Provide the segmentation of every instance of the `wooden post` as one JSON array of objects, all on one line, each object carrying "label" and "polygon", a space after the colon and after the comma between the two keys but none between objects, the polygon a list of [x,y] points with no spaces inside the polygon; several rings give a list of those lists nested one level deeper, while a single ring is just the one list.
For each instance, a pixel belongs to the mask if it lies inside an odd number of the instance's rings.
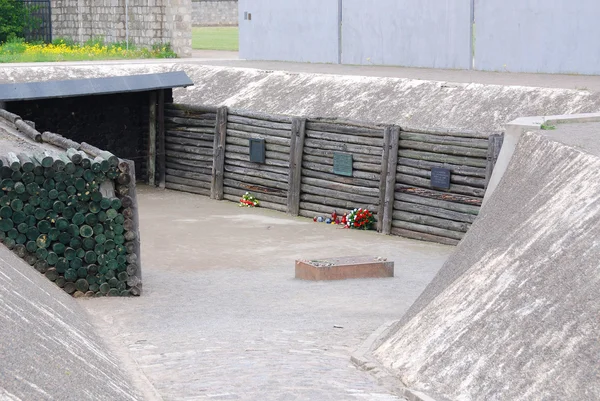
[{"label": "wooden post", "polygon": [[215,127],[215,131],[213,151],[213,163],[211,183],[211,198],[213,199],[222,200],[224,195],[223,190],[225,151],[225,146],[227,131],[227,120],[228,110],[226,106],[218,107]]},{"label": "wooden post", "polygon": [[147,174],[147,180],[149,185],[155,185],[156,163],[156,128],[157,106],[156,108],[157,99],[156,92],[152,91],[149,96],[149,130],[148,151]]},{"label": "wooden post", "polygon": [[165,93],[164,89],[158,90],[158,121],[157,144],[157,153],[158,159],[157,163],[158,177],[158,186],[162,189],[164,189],[166,184],[166,156],[165,133],[165,122],[164,115]]},{"label": "wooden post", "polygon": [[400,132],[400,127],[391,127],[389,131],[389,139],[386,141],[389,149],[388,154],[386,178],[385,179],[385,189],[384,202],[381,231],[384,234],[388,235],[391,233],[395,195],[396,176],[398,157],[398,151]]},{"label": "wooden post", "polygon": [[385,186],[387,174],[388,163],[390,148],[391,127],[387,127],[384,129],[383,152],[382,150],[381,169],[380,177],[379,194],[379,202],[377,214],[378,214],[377,223],[376,227],[378,232],[382,232],[383,226],[383,220],[385,209]]},{"label": "wooden post", "polygon": [[503,144],[504,134],[494,134],[489,136],[489,140],[487,156],[486,174],[485,181],[485,189],[487,189],[488,184],[493,172],[496,163],[501,149]]},{"label": "wooden post", "polygon": [[292,126],[290,148],[289,173],[289,185],[287,201],[287,213],[296,217],[299,213],[300,193],[302,170],[302,160],[304,147],[306,119],[302,118],[292,118]]}]

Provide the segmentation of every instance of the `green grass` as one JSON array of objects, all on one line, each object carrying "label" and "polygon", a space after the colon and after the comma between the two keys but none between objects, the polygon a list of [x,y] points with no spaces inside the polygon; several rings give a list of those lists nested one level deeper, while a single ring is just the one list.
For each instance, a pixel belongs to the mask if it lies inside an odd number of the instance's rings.
[{"label": "green grass", "polygon": [[192,48],[200,50],[219,50],[238,51],[239,47],[238,27],[194,27],[192,33]]}]

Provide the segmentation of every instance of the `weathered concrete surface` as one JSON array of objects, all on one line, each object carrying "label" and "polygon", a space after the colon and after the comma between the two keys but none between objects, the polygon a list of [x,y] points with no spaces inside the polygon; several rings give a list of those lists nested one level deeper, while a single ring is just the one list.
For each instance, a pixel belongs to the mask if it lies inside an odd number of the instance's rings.
[{"label": "weathered concrete surface", "polygon": [[139,74],[176,70],[184,70],[194,80],[195,86],[174,91],[175,101],[181,103],[222,105],[272,113],[329,117],[340,117],[379,123],[385,123],[428,128],[461,128],[481,130],[502,130],[505,123],[524,115],[549,115],[594,112],[600,111],[600,94],[581,90],[573,90],[476,84],[449,84],[444,82],[378,77],[321,75],[177,63],[95,64],[9,68],[0,68],[0,82],[42,80]]},{"label": "weathered concrete surface", "polygon": [[134,400],[142,399],[132,384],[132,375],[124,372],[120,363],[107,348],[90,323],[87,314],[75,299],[65,293],[2,245],[0,247],[0,399],[13,400]]},{"label": "weathered concrete surface", "polygon": [[[441,399],[460,400],[533,400],[600,399],[600,379],[598,329],[600,277],[598,271],[600,224],[600,158],[549,138],[540,133],[528,133],[522,137],[509,167],[494,194],[484,206],[477,221],[432,282],[401,320],[395,331],[375,352],[380,361],[410,387]],[[577,134],[576,142],[583,145],[587,141],[597,142],[599,134],[584,132]]]},{"label": "weathered concrete surface", "polygon": [[[357,369],[350,363],[350,355],[374,329],[407,309],[434,275],[454,248],[365,232],[341,229],[302,218],[292,218],[271,210],[240,208],[235,203],[214,201],[205,197],[172,191],[162,191],[142,186],[138,192],[145,284],[143,297],[126,299],[108,298],[81,301],[103,335],[134,360],[165,400],[193,400],[216,399],[263,401],[298,400],[338,401],[367,400],[391,401],[401,399],[382,386],[368,373]],[[294,260],[302,258],[321,258],[333,255],[356,256],[367,252],[395,261],[395,278],[345,280],[332,282],[310,282],[294,279]]]}]

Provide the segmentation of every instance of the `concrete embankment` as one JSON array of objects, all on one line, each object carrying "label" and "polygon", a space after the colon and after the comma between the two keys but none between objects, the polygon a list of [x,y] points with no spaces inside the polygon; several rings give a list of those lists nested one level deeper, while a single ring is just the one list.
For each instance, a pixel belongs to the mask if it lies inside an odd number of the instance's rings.
[{"label": "concrete embankment", "polygon": [[[598,316],[600,312],[598,263],[600,253],[600,159],[594,154],[579,149],[539,133],[524,134],[498,188],[482,209],[479,218],[436,277],[375,353],[376,357],[410,388],[426,393],[440,400],[600,400],[600,369],[598,363],[600,352]],[[597,146],[591,146],[592,151],[597,153]]]},{"label": "concrete embankment", "polygon": [[179,63],[145,64],[108,64],[97,63],[72,66],[0,67],[0,82],[20,82],[102,77],[184,70],[196,84],[192,87],[174,90],[174,102],[200,105],[225,105],[235,108],[277,114],[355,119],[374,123],[396,124],[407,127],[434,128],[450,128],[489,131],[503,130],[506,123],[522,116],[583,113],[600,111],[600,94],[582,90],[456,83],[396,78],[300,73]]},{"label": "concrete embankment", "polygon": [[0,399],[13,400],[138,400],[142,398],[131,383],[128,374],[121,369],[117,358],[109,352],[89,321],[87,314],[76,301],[1,244],[0,246]]}]

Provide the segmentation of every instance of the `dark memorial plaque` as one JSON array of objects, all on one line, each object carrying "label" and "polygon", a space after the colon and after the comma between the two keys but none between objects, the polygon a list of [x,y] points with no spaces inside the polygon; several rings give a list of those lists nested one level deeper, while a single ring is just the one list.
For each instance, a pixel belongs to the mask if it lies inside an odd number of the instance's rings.
[{"label": "dark memorial plaque", "polygon": [[334,152],[333,157],[333,168],[334,174],[346,176],[351,177],[353,170],[353,161],[352,154]]},{"label": "dark memorial plaque", "polygon": [[443,168],[431,168],[431,187],[433,188],[446,190],[450,189],[450,181],[451,171],[447,169]]},{"label": "dark memorial plaque", "polygon": [[265,163],[265,139],[255,139],[253,138],[249,140],[249,147],[250,161],[256,163]]}]

